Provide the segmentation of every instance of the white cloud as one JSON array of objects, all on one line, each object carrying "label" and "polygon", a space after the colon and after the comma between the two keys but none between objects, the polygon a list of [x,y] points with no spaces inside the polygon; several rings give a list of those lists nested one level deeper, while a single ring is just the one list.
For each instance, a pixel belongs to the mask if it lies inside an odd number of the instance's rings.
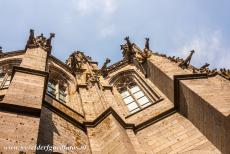
[{"label": "white cloud", "polygon": [[94,13],[101,13],[106,16],[111,14],[115,12],[116,8],[116,5],[115,0],[80,0],[76,1],[74,0],[72,1],[75,8],[80,15],[86,15]]},{"label": "white cloud", "polygon": [[222,42],[222,40],[223,40],[221,31],[215,31],[211,33],[202,33],[198,36],[194,37],[189,41],[188,41],[181,47],[177,50],[182,56],[182,57],[186,57],[189,53],[189,51],[194,49],[195,53],[192,59],[191,63],[196,66],[198,67],[202,65],[206,62],[208,62],[209,63],[211,68],[215,67],[220,68],[225,67],[230,68],[230,47],[226,47]]},{"label": "white cloud", "polygon": [[115,26],[113,25],[109,25],[111,26],[102,27],[100,30],[100,37],[104,38],[112,35],[115,33]]}]

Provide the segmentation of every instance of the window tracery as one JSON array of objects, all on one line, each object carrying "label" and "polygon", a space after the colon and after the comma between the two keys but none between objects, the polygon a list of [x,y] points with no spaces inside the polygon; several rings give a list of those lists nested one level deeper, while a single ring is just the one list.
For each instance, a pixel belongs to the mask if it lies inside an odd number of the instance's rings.
[{"label": "window tracery", "polygon": [[140,87],[134,80],[134,79],[130,77],[125,77],[127,78],[122,78],[116,85],[117,89],[121,95],[122,98],[130,113],[134,113],[139,110],[150,105],[151,105],[152,102],[151,101],[146,95],[142,89]]},{"label": "window tracery", "polygon": [[133,70],[129,70],[129,71],[120,72],[111,79],[110,84],[113,84],[116,88],[120,94],[123,101],[129,112],[132,114],[146,108],[152,104],[154,104],[160,100],[162,99],[158,93],[152,88],[150,88],[150,86],[146,84],[145,80],[142,80],[140,76],[134,71]]}]

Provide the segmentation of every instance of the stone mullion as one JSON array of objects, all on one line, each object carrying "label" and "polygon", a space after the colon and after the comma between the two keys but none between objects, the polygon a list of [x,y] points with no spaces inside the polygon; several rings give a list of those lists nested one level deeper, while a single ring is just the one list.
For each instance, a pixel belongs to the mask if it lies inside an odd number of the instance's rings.
[{"label": "stone mullion", "polygon": [[59,95],[60,91],[59,86],[60,82],[59,84],[60,81],[58,80],[56,85],[55,86],[55,96],[58,101],[60,96]]},{"label": "stone mullion", "polygon": [[[132,93],[128,86],[127,85],[127,89],[130,94],[133,98],[135,102],[138,106],[141,110],[141,107],[134,95]],[[134,108],[134,110],[135,110],[135,109]]]}]

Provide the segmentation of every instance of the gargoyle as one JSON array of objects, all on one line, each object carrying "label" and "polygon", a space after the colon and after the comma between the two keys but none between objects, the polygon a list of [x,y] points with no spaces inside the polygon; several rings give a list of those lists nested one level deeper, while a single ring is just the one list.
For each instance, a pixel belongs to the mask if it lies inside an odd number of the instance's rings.
[{"label": "gargoyle", "polygon": [[206,63],[204,65],[200,67],[200,70],[207,68],[210,64]]},{"label": "gargoyle", "polygon": [[55,33],[50,33],[50,37],[47,39],[46,44],[47,47],[51,47],[51,41],[53,40],[51,39],[55,37]]},{"label": "gargoyle", "polygon": [[190,53],[188,57],[177,66],[179,66],[183,68],[188,68],[189,65],[193,54],[194,54],[195,51],[193,50],[191,51],[190,52]]},{"label": "gargoyle", "polygon": [[144,51],[145,52],[141,53],[142,59],[143,57],[143,62],[145,62],[151,55],[150,49],[149,46],[149,38],[145,38],[146,40]]},{"label": "gargoyle", "polygon": [[110,59],[106,58],[106,59],[101,69],[100,70],[103,77],[106,77],[108,75],[107,68],[107,64],[110,63]]}]

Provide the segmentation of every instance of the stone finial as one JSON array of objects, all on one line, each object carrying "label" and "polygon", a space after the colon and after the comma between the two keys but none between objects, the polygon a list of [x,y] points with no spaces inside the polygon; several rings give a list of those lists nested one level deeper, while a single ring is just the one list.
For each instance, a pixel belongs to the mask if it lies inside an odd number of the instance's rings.
[{"label": "stone finial", "polygon": [[42,34],[39,36],[35,37],[34,32],[34,30],[32,29],[30,29],[30,34],[26,45],[26,49],[29,48],[35,48],[40,47],[44,49],[45,50],[50,53],[51,49],[52,49],[51,42],[52,38],[56,35],[54,33],[50,33],[50,36],[47,40],[46,37],[45,38],[43,34]]},{"label": "stone finial", "polygon": [[194,54],[195,51],[193,50],[191,51],[190,52],[190,53],[188,57],[177,66],[180,66],[182,68],[188,68],[189,65],[193,54]]},{"label": "stone finial", "polygon": [[130,40],[128,36],[123,39],[126,40],[126,44],[125,45],[121,45],[121,49],[123,50],[123,57],[128,60],[129,63],[131,63],[134,55],[133,46],[132,48],[133,45]]},{"label": "stone finial", "polygon": [[106,77],[108,75],[107,66],[109,62],[110,64],[110,59],[108,58],[107,57],[101,69],[100,70],[103,77]]},{"label": "stone finial", "polygon": [[36,43],[34,34],[34,30],[32,29],[30,29],[30,32],[28,40],[26,46],[26,48],[31,48],[36,46]]}]

